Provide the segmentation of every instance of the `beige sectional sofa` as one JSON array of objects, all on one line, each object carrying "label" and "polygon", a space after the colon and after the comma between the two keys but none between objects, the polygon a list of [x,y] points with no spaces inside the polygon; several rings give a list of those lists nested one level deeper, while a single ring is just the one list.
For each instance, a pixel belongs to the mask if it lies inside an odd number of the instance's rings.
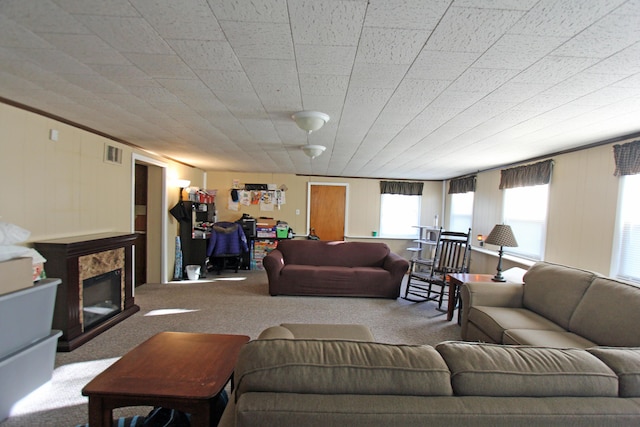
[{"label": "beige sectional sofa", "polygon": [[640,287],[605,277],[593,272],[546,262],[537,262],[524,274],[524,284],[492,283],[465,283],[461,289],[462,307],[462,325],[461,336],[463,340],[494,343],[586,348],[595,346],[640,347]]},{"label": "beige sectional sofa", "polygon": [[[640,349],[621,348],[567,349],[460,342],[444,342],[436,346],[387,344],[367,341],[366,327],[314,325],[310,329],[302,325],[283,325],[266,330],[258,340],[251,341],[241,350],[234,374],[235,387],[220,423],[220,427],[303,426],[453,426],[592,426],[599,425],[640,426]],[[319,332],[321,338],[307,338]]]}]

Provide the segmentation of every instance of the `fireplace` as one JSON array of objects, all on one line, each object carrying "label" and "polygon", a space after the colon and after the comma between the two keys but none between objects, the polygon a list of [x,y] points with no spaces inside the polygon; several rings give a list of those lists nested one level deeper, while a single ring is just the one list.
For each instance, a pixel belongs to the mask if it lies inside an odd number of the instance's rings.
[{"label": "fireplace", "polygon": [[35,248],[47,259],[45,270],[48,277],[61,278],[62,284],[58,287],[53,320],[53,329],[60,329],[63,333],[58,342],[58,351],[71,351],[101,333],[140,310],[134,301],[133,276],[134,272],[133,247],[137,235],[120,233],[103,233],[93,235],[68,237],[35,243]]},{"label": "fireplace", "polygon": [[89,278],[83,280],[82,299],[82,313],[83,319],[82,323],[85,331],[117,314],[121,311],[121,307],[122,269],[118,269]]}]

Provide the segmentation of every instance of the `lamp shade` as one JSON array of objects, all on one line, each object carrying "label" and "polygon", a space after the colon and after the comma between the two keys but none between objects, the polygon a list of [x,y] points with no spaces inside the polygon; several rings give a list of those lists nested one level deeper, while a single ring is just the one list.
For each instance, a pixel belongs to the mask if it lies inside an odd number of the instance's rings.
[{"label": "lamp shade", "polygon": [[316,111],[302,111],[293,114],[292,118],[296,123],[299,128],[309,133],[319,130],[330,119],[329,115]]},{"label": "lamp shade", "polygon": [[499,246],[512,247],[517,247],[518,245],[511,228],[509,225],[501,224],[496,224],[492,230],[485,240],[485,243]]},{"label": "lamp shade", "polygon": [[306,155],[312,159],[313,159],[317,157],[323,153],[326,149],[326,147],[321,145],[306,145],[302,147],[302,149]]},{"label": "lamp shade", "polygon": [[184,179],[177,179],[175,182],[176,186],[180,187],[181,188],[185,188],[190,186],[190,180]]}]

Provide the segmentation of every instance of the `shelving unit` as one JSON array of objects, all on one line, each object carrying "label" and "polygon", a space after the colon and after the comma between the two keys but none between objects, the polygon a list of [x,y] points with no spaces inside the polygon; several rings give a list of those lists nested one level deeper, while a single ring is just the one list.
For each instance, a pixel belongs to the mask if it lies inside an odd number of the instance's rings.
[{"label": "shelving unit", "polygon": [[442,231],[442,227],[417,225],[418,226],[413,226],[420,230],[418,239],[413,241],[418,245],[406,249],[413,253],[411,260],[410,273],[410,277],[415,276],[428,275],[433,264],[437,245]]},{"label": "shelving unit", "polygon": [[189,216],[188,220],[180,223],[180,236],[182,245],[183,259],[183,277],[187,277],[185,270],[187,265],[203,265],[206,258],[206,252],[209,235],[202,223],[214,223],[216,218],[215,203],[204,203],[185,201],[184,205]]}]

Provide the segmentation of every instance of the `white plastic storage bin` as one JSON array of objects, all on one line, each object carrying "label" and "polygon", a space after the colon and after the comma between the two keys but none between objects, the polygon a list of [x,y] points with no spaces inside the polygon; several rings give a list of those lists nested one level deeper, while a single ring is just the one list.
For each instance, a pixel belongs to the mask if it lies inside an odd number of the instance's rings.
[{"label": "white plastic storage bin", "polygon": [[34,286],[6,294],[0,296],[0,360],[26,346],[50,335],[57,288],[61,281],[60,279],[43,279]]},{"label": "white plastic storage bin", "polygon": [[51,379],[53,371],[58,338],[63,334],[59,331],[50,331],[48,336],[33,343],[17,352],[0,359],[0,396],[0,422],[8,417],[14,404],[27,395]]}]

